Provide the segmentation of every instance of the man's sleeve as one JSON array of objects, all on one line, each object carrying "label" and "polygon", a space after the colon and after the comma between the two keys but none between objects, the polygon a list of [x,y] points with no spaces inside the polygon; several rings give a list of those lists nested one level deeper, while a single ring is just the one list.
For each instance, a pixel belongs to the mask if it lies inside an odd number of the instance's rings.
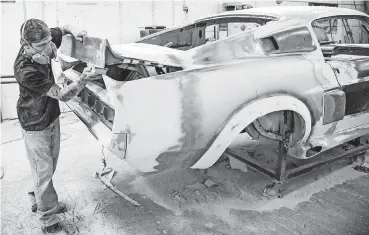
[{"label": "man's sleeve", "polygon": [[36,99],[45,95],[55,83],[52,79],[48,79],[45,75],[34,68],[29,66],[19,70],[19,71],[18,75],[17,73],[17,79],[18,81],[26,91],[29,94],[34,98]]},{"label": "man's sleeve", "polygon": [[50,28],[51,33],[52,41],[56,46],[58,48],[59,48],[62,42],[62,38],[63,36],[62,32],[60,28],[56,27],[57,28]]}]

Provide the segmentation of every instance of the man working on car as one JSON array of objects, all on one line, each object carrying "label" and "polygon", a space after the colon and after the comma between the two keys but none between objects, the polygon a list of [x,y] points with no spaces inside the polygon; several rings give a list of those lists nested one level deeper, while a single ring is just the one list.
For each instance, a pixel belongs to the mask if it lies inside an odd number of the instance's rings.
[{"label": "man working on car", "polygon": [[19,84],[20,94],[17,104],[17,112],[20,123],[23,129],[23,133],[27,156],[30,162],[32,175],[34,182],[34,192],[28,193],[36,203],[31,210],[40,212],[40,219],[43,225],[42,230],[49,233],[57,232],[62,230],[60,221],[56,214],[66,211],[66,205],[58,201],[58,196],[53,186],[52,178],[57,166],[60,145],[59,100],[66,102],[78,94],[83,88],[89,80],[93,80],[93,68],[85,68],[79,81],[62,88],[55,84],[54,78],[51,65],[51,59],[55,58],[62,41],[62,36],[66,34],[73,34],[76,38],[85,36],[87,32],[77,30],[70,26],[55,28],[49,28],[43,21],[36,19],[31,19],[23,23],[20,30],[21,34],[21,48],[15,61],[14,66],[14,72],[16,80]]}]

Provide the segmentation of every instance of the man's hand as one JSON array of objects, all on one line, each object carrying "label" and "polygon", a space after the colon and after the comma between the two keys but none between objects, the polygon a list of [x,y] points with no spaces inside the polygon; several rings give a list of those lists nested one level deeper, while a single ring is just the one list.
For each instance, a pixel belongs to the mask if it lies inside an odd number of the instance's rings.
[{"label": "man's hand", "polygon": [[61,84],[65,82],[67,80],[71,80],[69,79],[68,79],[64,73],[65,72],[61,72],[57,78],[56,77],[56,82],[57,84]]},{"label": "man's hand", "polygon": [[83,30],[80,29],[74,26],[68,25],[67,25],[62,28],[66,31],[65,32],[70,34],[74,36],[76,40],[81,41],[84,36],[87,36],[87,31]]},{"label": "man's hand", "polygon": [[81,81],[86,82],[100,79],[102,77],[99,75],[107,73],[106,72],[106,69],[102,69],[96,68],[92,66],[88,66],[86,67],[85,67],[81,75]]},{"label": "man's hand", "polygon": [[46,95],[52,98],[65,102],[69,101],[71,99],[80,93],[81,91],[89,81],[97,80],[101,78],[101,74],[105,74],[107,70],[105,69],[96,68],[92,66],[87,66],[83,71],[80,78],[80,81],[75,81],[68,85],[62,88],[55,84],[50,88]]}]

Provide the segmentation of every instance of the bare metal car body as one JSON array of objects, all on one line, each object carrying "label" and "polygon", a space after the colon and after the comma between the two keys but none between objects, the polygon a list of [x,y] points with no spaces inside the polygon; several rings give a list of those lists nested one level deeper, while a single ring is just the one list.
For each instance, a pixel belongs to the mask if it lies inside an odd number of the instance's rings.
[{"label": "bare metal car body", "polygon": [[[319,153],[356,138],[369,133],[369,37],[369,16],[357,11],[339,8],[317,7],[274,7],[268,8],[257,8],[224,13],[202,19],[186,26],[159,32],[129,44],[110,46],[106,39],[86,38],[83,44],[67,38],[61,50],[64,55],[109,69],[99,82],[88,85],[78,98],[68,104],[103,145],[141,171],[150,172],[176,167],[186,167],[202,169],[212,166],[241,131],[246,131],[256,140],[280,140],[279,129],[284,116],[288,114],[291,133],[288,142],[290,156],[301,159],[312,158]],[[223,24],[233,22],[258,24],[258,27],[210,43],[205,37],[205,28],[212,24]],[[82,70],[77,65],[65,72],[70,80]],[[333,41],[333,34],[343,36],[339,41]],[[356,27],[348,32],[347,27],[354,21]],[[169,42],[172,48],[164,47]]]}]

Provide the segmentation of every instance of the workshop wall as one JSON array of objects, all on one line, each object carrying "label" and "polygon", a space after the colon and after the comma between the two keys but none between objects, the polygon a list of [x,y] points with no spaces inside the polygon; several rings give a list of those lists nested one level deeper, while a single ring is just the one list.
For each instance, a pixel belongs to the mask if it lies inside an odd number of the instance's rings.
[{"label": "workshop wall", "polygon": [[[43,20],[51,27],[72,24],[80,27],[86,29],[91,36],[102,37],[107,38],[111,44],[125,43],[130,42],[140,37],[140,31],[143,27],[153,25],[162,25],[168,27],[172,27],[187,23],[205,15],[214,14],[221,11],[221,3],[232,2],[236,1],[218,0],[201,0],[195,1],[163,0],[164,1],[156,0],[152,1],[146,0],[137,1],[119,0],[104,1],[100,0],[69,0],[57,1],[35,0],[33,1],[17,1],[5,3],[1,3],[2,10],[1,21],[1,75],[9,75],[13,73],[12,69],[12,65],[19,47],[19,29],[21,25],[26,19],[33,18],[38,18]],[[366,11],[365,4],[369,5],[363,1],[355,1],[333,0],[325,1],[285,0],[279,5],[306,5],[310,2],[337,4],[341,7],[345,7],[355,9],[362,11]],[[239,2],[250,4],[254,7],[269,6],[273,6],[278,5],[276,0],[240,0]],[[188,13],[183,12],[183,6],[188,6]]]},{"label": "workshop wall", "polygon": [[[186,4],[189,10],[187,15],[183,10],[184,1],[120,1],[116,0],[112,1],[86,0],[73,1],[69,0],[63,1],[54,1],[36,0],[34,1],[18,1],[1,3],[1,75],[13,75],[13,64],[20,47],[19,41],[20,37],[19,29],[21,25],[26,19],[35,18],[41,19],[47,23],[49,27],[62,26],[67,24],[71,24],[77,26],[86,30],[90,36],[107,38],[111,44],[127,43],[139,38],[140,32],[145,26],[160,25],[171,27],[186,23],[207,14],[212,14],[217,12],[217,1],[191,1]],[[4,84],[1,90],[1,119],[12,119],[17,117],[16,108],[16,104],[19,93],[17,84]],[[67,110],[66,106],[62,105],[62,110]]]},{"label": "workshop wall", "polygon": [[[128,43],[140,37],[140,31],[146,26],[165,26],[168,28],[185,24],[204,16],[218,13],[222,11],[222,4],[233,2],[248,4],[254,7],[270,6],[274,6],[278,5],[276,0],[189,0],[141,0],[137,1],[131,0],[112,0],[108,1],[98,0],[60,0],[56,1],[42,0],[23,1],[19,0],[13,1],[1,1],[1,60],[0,75],[13,75],[13,64],[20,46],[19,42],[20,38],[19,30],[22,23],[27,19],[34,18],[38,18],[45,21],[51,27],[59,26],[70,24],[77,26],[86,30],[90,36],[107,38],[111,44]],[[18,97],[17,84],[7,84],[2,86],[1,99],[1,107],[2,118],[16,118],[16,114],[15,105]],[[331,0],[327,1],[314,1],[320,3],[324,2],[333,3],[337,3],[340,7],[344,7],[366,11],[365,2],[361,1],[356,1]],[[299,0],[286,0],[282,1],[278,1],[279,5],[306,5],[313,1]],[[187,6],[188,12],[184,11]]]},{"label": "workshop wall", "polygon": [[[1,31],[2,38],[1,47],[1,75],[8,75],[13,74],[12,68],[13,62],[19,49],[19,29],[22,23],[27,19],[34,18],[38,18],[45,21],[51,27],[60,26],[68,24],[72,24],[87,30],[89,35],[99,37],[107,38],[111,44],[125,43],[130,42],[140,37],[140,31],[144,26],[158,25],[162,25],[168,28],[191,22],[203,16],[214,14],[221,11],[221,4],[227,2],[235,2],[224,0],[199,0],[188,1],[170,0],[156,1],[144,0],[139,1],[117,0],[106,1],[98,0],[70,0],[48,1],[44,0],[20,1],[1,3],[2,10],[1,20],[2,24]],[[272,6],[278,4],[273,0],[263,1],[249,0],[237,1],[255,6]],[[291,3],[286,1],[280,5],[302,5],[298,3]],[[183,9],[184,5],[188,7],[188,14]]]}]

